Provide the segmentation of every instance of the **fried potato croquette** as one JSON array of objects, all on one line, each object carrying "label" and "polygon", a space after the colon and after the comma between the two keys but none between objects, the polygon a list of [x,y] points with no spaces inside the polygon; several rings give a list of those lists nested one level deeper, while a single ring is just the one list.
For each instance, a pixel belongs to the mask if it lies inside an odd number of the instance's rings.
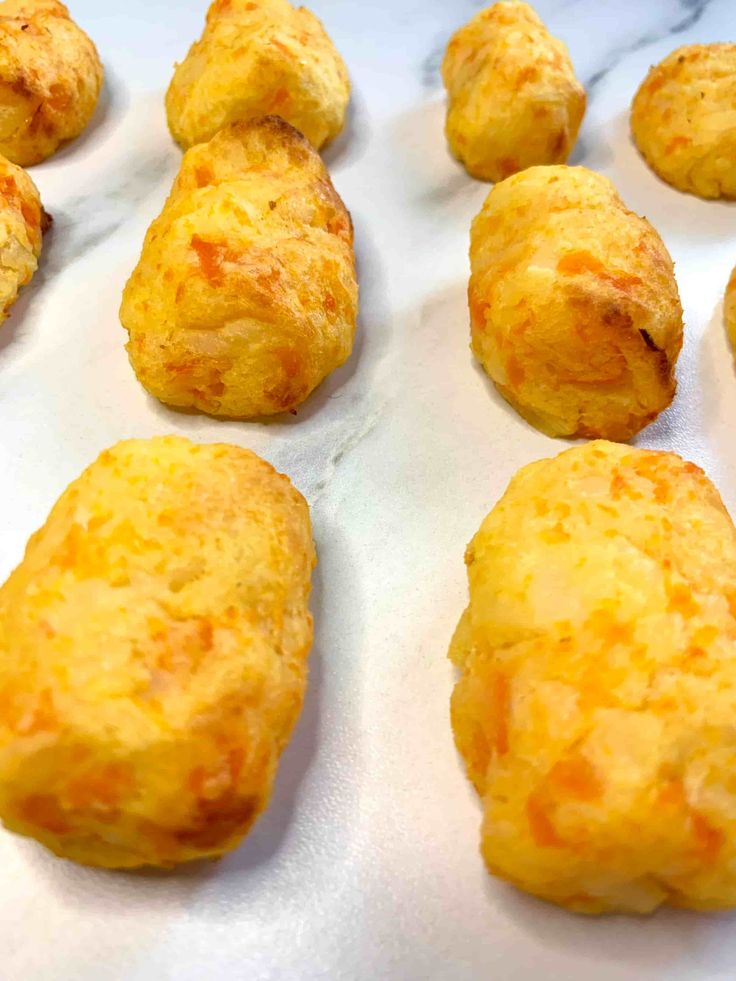
[{"label": "fried potato croquette", "polygon": [[307,606],[314,555],[308,507],[291,482],[250,451],[224,444],[196,445],[177,437],[125,441],[104,452],[61,496],[43,528],[30,539],[23,561],[0,590],[0,816],[9,829],[37,839],[58,855],[84,864],[105,867],[167,866],[201,857],[216,857],[235,848],[267,805],[278,760],[300,711],[306,680],[306,661],[312,638],[312,621]]},{"label": "fried potato croquette", "polygon": [[442,76],[448,95],[446,134],[451,151],[473,177],[496,182],[532,165],[566,162],[573,148],[586,107],[585,91],[575,76],[566,45],[550,34],[533,9],[525,3],[513,1],[495,4],[479,13],[453,35],[448,44],[442,66]]},{"label": "fried potato croquette", "polygon": [[350,93],[350,82],[344,62],[318,19],[305,7],[295,8],[286,0],[216,0],[209,8],[203,37],[193,45],[184,61],[178,65],[166,96],[167,116],[172,137],[185,149],[210,139],[226,124],[270,114],[278,115],[301,131],[318,150],[343,129]]},{"label": "fried potato croquette", "polygon": [[627,210],[609,179],[581,167],[533,167],[502,182],[492,189],[471,228],[469,300],[473,351],[501,393],[531,424],[550,436],[601,437],[624,441],[636,434],[670,404],[676,389],[674,370],[682,342],[682,311],[670,256],[651,224]]},{"label": "fried potato croquette", "polygon": [[726,288],[724,300],[724,316],[729,337],[734,348],[736,349],[736,267],[732,272]]},{"label": "fried potato croquette", "polygon": [[351,353],[357,316],[357,289],[351,220],[316,152],[301,134],[278,117],[268,117],[229,125],[209,142],[188,150],[168,201],[146,236],[140,261],[125,289],[120,317],[129,334],[128,353],[137,377],[151,394],[172,406],[193,407],[216,416],[251,417],[293,410]]},{"label": "fried potato croquette", "polygon": [[28,166],[41,162],[55,152],[61,144],[77,137],[87,126],[95,110],[103,79],[103,70],[94,44],[70,17],[66,6],[55,0],[6,0],[0,4],[0,153],[17,164]]},{"label": "fried potato croquette", "polygon": [[705,910],[736,906],[736,626],[736,531],[715,488],[698,467],[675,456],[596,441],[521,469],[466,551],[471,600],[453,639],[450,655],[462,673],[452,697],[452,722],[457,745],[483,803],[482,852],[490,872],[535,895],[581,913],[650,912],[661,904]]},{"label": "fried potato croquette", "polygon": [[632,104],[631,127],[637,147],[648,164],[662,179],[675,188],[708,199],[719,198],[736,199],[736,44],[689,45],[677,49],[651,70],[637,92]]},{"label": "fried potato croquette", "polygon": [[29,283],[37,269],[42,246],[42,235],[50,223],[50,218],[43,209],[36,186],[24,170],[0,156],[0,325],[6,319],[18,296],[20,288]]}]

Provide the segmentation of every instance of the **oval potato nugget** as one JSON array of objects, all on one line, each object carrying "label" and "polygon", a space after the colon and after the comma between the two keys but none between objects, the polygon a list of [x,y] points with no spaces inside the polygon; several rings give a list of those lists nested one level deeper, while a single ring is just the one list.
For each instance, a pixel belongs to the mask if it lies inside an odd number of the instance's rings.
[{"label": "oval potato nugget", "polygon": [[42,234],[49,226],[51,220],[42,207],[38,191],[33,181],[23,169],[0,156],[0,324],[6,319],[21,287],[29,283],[37,269],[42,246]]},{"label": "oval potato nugget", "polygon": [[732,272],[726,288],[724,300],[724,316],[727,329],[732,346],[736,349],[736,267]]},{"label": "oval potato nugget", "polygon": [[573,148],[586,107],[586,93],[575,76],[566,45],[550,34],[534,10],[528,4],[512,0],[497,3],[479,13],[455,33],[448,44],[442,66],[442,76],[448,95],[446,134],[451,151],[473,177],[494,182],[532,165],[566,162]]},{"label": "oval potato nugget", "polygon": [[471,228],[469,297],[472,349],[500,392],[531,424],[550,436],[601,437],[624,441],[636,434],[672,402],[676,387],[674,370],[682,342],[682,311],[670,256],[653,226],[627,209],[608,178],[581,167],[552,166],[531,168],[494,186]]},{"label": "oval potato nugget", "polygon": [[184,61],[177,66],[166,96],[166,105],[169,127],[174,139],[185,149],[210,139],[226,124],[271,114],[278,115],[301,131],[318,150],[343,129],[350,93],[350,82],[344,62],[318,19],[304,7],[295,8],[286,0],[216,0],[209,8],[203,35],[191,48]]},{"label": "oval potato nugget", "polygon": [[139,380],[150,393],[169,405],[199,409],[218,417],[252,417],[294,410],[330,372],[343,363],[351,353],[357,318],[357,289],[351,220],[317,153],[300,133],[279,118],[269,117],[229,125],[209,142],[188,150],[169,199],[147,233],[140,260],[125,289],[120,317],[129,334],[128,355]]},{"label": "oval potato nugget", "polygon": [[631,128],[636,145],[649,165],[662,179],[675,188],[706,198],[736,199],[736,44],[687,45],[677,49],[651,69],[634,97],[631,113]]},{"label": "oval potato nugget", "polygon": [[103,79],[103,69],[94,43],[72,20],[65,5],[55,0],[6,0],[0,4],[0,153],[23,167],[39,163],[54,153],[60,145],[78,136],[87,126],[95,110]]},{"label": "oval potato nugget", "polygon": [[106,451],[62,494],[43,528],[31,537],[23,561],[0,590],[0,816],[9,829],[38,840],[60,856],[100,867],[168,866],[196,858],[219,856],[236,846],[268,803],[278,759],[301,709],[312,630],[307,598],[315,558],[307,504],[287,479],[250,451],[223,444],[195,445],[180,437],[125,441]]},{"label": "oval potato nugget", "polygon": [[661,904],[705,910],[736,906],[736,734],[736,531],[716,490],[700,469],[670,453],[658,453],[597,441],[521,469],[466,551],[471,600],[452,641],[451,656],[461,673],[452,698],[452,722],[457,745],[483,803],[482,852],[490,871],[527,892],[581,913],[650,912]]}]

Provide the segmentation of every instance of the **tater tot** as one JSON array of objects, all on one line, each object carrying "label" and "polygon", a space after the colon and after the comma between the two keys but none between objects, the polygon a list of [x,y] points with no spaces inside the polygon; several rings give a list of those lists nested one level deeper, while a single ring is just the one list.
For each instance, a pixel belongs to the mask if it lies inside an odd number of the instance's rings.
[{"label": "tater tot", "polygon": [[490,871],[527,892],[581,913],[650,912],[661,904],[705,910],[736,906],[736,531],[715,488],[698,467],[675,456],[597,441],[521,469],[466,551],[471,600],[452,641],[451,656],[461,673],[452,698],[452,722],[457,745],[483,803],[482,852]]},{"label": "tater tot", "polygon": [[633,136],[640,152],[652,169],[671,186],[707,199],[719,198],[736,199],[736,44],[709,44],[680,47],[652,68],[637,92],[632,104],[631,123]]},{"label": "tater tot", "polygon": [[586,93],[575,76],[566,46],[548,32],[541,20],[528,4],[512,0],[497,3],[479,13],[455,33],[448,44],[442,66],[442,75],[448,95],[446,134],[451,151],[473,177],[496,182],[532,165],[566,162],[573,148],[586,107]]},{"label": "tater tot", "polygon": [[125,289],[120,317],[129,334],[128,353],[138,378],[150,393],[169,405],[196,408],[216,416],[252,417],[294,410],[328,374],[346,360],[352,349],[358,307],[351,220],[315,150],[302,135],[278,117],[268,117],[229,125],[209,142],[188,150],[168,201],[146,236],[141,258]]},{"label": "tater tot", "polygon": [[278,760],[299,714],[306,682],[306,662],[313,633],[308,601],[314,556],[308,505],[287,479],[250,451],[225,444],[195,445],[177,436],[123,442],[106,451],[63,493],[42,529],[30,538],[24,559],[0,590],[0,815],[8,829],[35,838],[58,855],[88,865],[107,867],[166,866],[202,857],[217,857],[237,846],[268,802]]},{"label": "tater tot", "polygon": [[732,272],[726,288],[724,299],[724,316],[727,329],[731,343],[736,351],[736,267]]},{"label": "tater tot", "polygon": [[682,342],[682,311],[670,256],[657,233],[647,221],[627,210],[609,179],[581,167],[552,166],[531,168],[494,186],[471,230],[469,300],[473,351],[499,390],[527,421],[550,436],[601,437],[624,441],[636,434],[670,404],[676,389],[674,370]]},{"label": "tater tot", "polygon": [[0,156],[0,325],[6,319],[18,296],[20,288],[29,283],[37,269],[42,246],[42,236],[50,221],[41,204],[39,194],[32,180],[24,170]]},{"label": "tater tot", "polygon": [[175,140],[185,149],[212,138],[217,131],[228,123],[273,114],[278,115],[301,131],[318,150],[343,129],[350,93],[350,82],[344,62],[318,19],[304,7],[295,8],[286,0],[215,0],[209,8],[203,35],[191,48],[185,60],[177,66],[166,97],[169,128]]},{"label": "tater tot", "polygon": [[76,137],[85,129],[95,110],[103,79],[103,70],[94,43],[72,20],[66,7],[56,0],[6,0],[0,4],[0,152],[13,162],[26,166],[39,163],[54,153],[60,145]]}]

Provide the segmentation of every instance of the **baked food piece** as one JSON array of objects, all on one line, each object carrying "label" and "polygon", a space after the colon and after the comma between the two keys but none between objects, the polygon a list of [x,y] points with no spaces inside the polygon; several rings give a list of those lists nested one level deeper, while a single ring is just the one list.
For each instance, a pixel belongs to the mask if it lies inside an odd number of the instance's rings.
[{"label": "baked food piece", "polygon": [[268,803],[278,759],[299,714],[306,682],[306,660],[312,637],[312,621],[307,607],[314,553],[307,504],[287,479],[250,451],[225,444],[195,445],[177,436],[123,442],[106,451],[62,494],[43,528],[30,538],[24,559],[0,590],[0,816],[9,829],[36,838],[58,855],[89,865],[108,867],[165,866],[202,857],[216,857],[236,846]]},{"label": "baked food piece", "polygon": [[581,913],[648,912],[663,904],[706,910],[736,906],[736,743],[733,722],[736,711],[736,532],[715,488],[699,468],[670,453],[657,453],[598,441],[521,469],[466,551],[471,598],[452,642],[451,656],[462,673],[452,697],[452,722],[457,745],[483,803],[482,852],[490,871],[526,891]]},{"label": "baked food piece", "polygon": [[736,267],[732,272],[726,288],[724,299],[724,316],[729,337],[734,348],[736,348]]},{"label": "baked food piece", "polygon": [[609,179],[582,167],[551,166],[531,168],[493,187],[471,229],[469,302],[473,351],[501,393],[532,425],[551,436],[602,437],[625,441],[637,433],[670,404],[676,389],[674,370],[682,342],[682,311],[670,255],[650,223],[627,210]]},{"label": "baked food piece", "polygon": [[216,416],[251,417],[292,410],[351,353],[357,316],[357,289],[351,220],[317,153],[303,136],[278,117],[235,123],[187,153],[169,199],[147,233],[139,262],[125,289],[120,317],[129,334],[128,353],[138,378],[151,394],[170,405],[196,408]]},{"label": "baked food piece", "polygon": [[66,6],[56,0],[4,0],[0,5],[0,152],[13,162],[25,166],[39,163],[54,153],[60,145],[76,137],[85,129],[95,110],[103,79],[103,70],[95,45],[70,17]]},{"label": "baked food piece", "polygon": [[211,139],[220,128],[232,122],[276,113],[302,132],[318,150],[343,129],[350,93],[350,82],[344,62],[318,19],[304,7],[295,8],[286,0],[216,0],[210,6],[203,35],[192,47],[183,62],[177,66],[166,96],[166,105],[169,127],[174,138],[184,149]]},{"label": "baked food piece", "polygon": [[42,246],[42,235],[50,223],[50,219],[43,209],[37,189],[33,181],[23,169],[0,156],[0,325],[6,319],[18,296],[20,288],[30,282],[37,268]]},{"label": "baked food piece", "polygon": [[634,97],[631,112],[631,128],[637,147],[649,165],[662,179],[675,188],[706,198],[736,198],[736,44],[723,44],[681,46],[651,69]]},{"label": "baked food piece", "polygon": [[511,0],[497,3],[477,14],[449,40],[442,66],[442,76],[448,95],[446,134],[451,151],[473,177],[490,181],[499,181],[528,166],[566,162],[573,148],[586,107],[585,91],[575,76],[567,47],[549,33],[531,6]]}]

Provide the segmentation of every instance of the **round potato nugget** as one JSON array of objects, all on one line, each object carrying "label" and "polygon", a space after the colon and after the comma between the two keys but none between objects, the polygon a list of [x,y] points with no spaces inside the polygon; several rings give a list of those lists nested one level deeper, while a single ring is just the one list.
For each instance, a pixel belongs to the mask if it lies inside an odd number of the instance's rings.
[{"label": "round potato nugget", "polygon": [[56,0],[6,0],[0,4],[0,153],[17,164],[28,167],[49,157],[64,143],[77,137],[87,126],[95,110],[103,79],[103,70],[95,45],[70,17],[66,6]]},{"label": "round potato nugget", "polygon": [[277,763],[301,709],[313,629],[307,601],[315,558],[308,507],[288,479],[250,451],[225,444],[195,445],[177,436],[123,442],[106,451],[63,493],[42,529],[30,538],[24,559],[0,590],[0,815],[8,829],[37,839],[59,856],[100,867],[168,866],[198,858],[215,858],[236,847],[268,803]]},{"label": "round potato nugget", "polygon": [[448,95],[446,135],[451,151],[473,177],[496,182],[532,165],[566,162],[573,148],[586,107],[586,93],[575,75],[566,45],[550,34],[532,7],[525,3],[511,0],[497,3],[476,15],[453,35],[448,44],[442,66],[442,76]]},{"label": "round potato nugget", "polygon": [[473,224],[471,232],[469,300],[473,351],[500,392],[531,424],[550,436],[599,437],[624,441],[636,434],[670,404],[676,389],[674,370],[682,343],[682,311],[670,255],[652,225],[627,209],[609,179],[582,167],[551,166],[531,168],[494,186]]},{"label": "round potato nugget", "polygon": [[698,467],[676,456],[597,441],[521,469],[466,551],[471,600],[454,635],[450,655],[462,674],[452,695],[452,721],[456,743],[483,803],[482,852],[490,872],[537,896],[581,913],[650,912],[661,904],[705,910],[736,906],[736,605],[736,530],[715,488]]},{"label": "round potato nugget", "polygon": [[651,69],[635,95],[631,111],[631,128],[636,145],[649,166],[666,182],[677,189],[708,199],[721,198],[736,200],[736,44],[715,44],[686,46],[677,49]]},{"label": "round potato nugget", "polygon": [[0,156],[0,324],[6,319],[18,296],[20,288],[29,283],[37,269],[42,246],[42,235],[50,223],[50,218],[43,209],[37,189],[33,181],[23,169]]},{"label": "round potato nugget", "polygon": [[210,6],[203,35],[191,48],[184,61],[177,66],[166,96],[166,105],[169,127],[173,137],[184,149],[209,140],[226,124],[271,114],[278,115],[301,131],[318,150],[343,129],[350,95],[350,82],[345,64],[317,17],[304,7],[295,8],[286,0],[216,0]]},{"label": "round potato nugget", "polygon": [[120,317],[129,334],[128,353],[138,378],[150,393],[169,405],[195,408],[216,416],[253,417],[293,410],[351,353],[358,314],[352,222],[318,154],[301,134],[278,117],[268,117],[229,125],[209,142],[188,150],[168,201],[146,236],[141,258],[125,289]]}]

